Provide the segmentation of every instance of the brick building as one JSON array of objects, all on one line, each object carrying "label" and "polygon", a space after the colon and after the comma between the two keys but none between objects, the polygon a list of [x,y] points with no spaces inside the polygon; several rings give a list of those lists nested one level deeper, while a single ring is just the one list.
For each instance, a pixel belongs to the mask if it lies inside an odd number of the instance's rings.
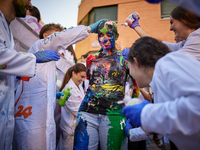
[{"label": "brick building", "polygon": [[[158,4],[151,4],[143,0],[100,0],[102,1],[96,0],[82,0],[79,6],[78,19],[78,25],[82,24],[87,26],[95,22],[100,19],[106,18],[117,22],[118,26],[118,32],[120,31],[118,40],[124,48],[129,47],[133,44],[135,40],[139,38],[136,32],[128,27],[123,28],[120,24],[125,22],[125,20],[130,14],[134,12],[138,12],[140,16],[139,22],[142,29],[147,32],[151,36],[163,41],[174,42],[174,33],[169,30],[170,24],[169,15],[171,11],[175,6],[175,5],[165,0]],[[88,38],[76,44],[75,47],[76,54],[78,59],[80,59],[81,55],[86,54],[94,53],[100,49],[98,42],[97,34],[90,34]]]}]

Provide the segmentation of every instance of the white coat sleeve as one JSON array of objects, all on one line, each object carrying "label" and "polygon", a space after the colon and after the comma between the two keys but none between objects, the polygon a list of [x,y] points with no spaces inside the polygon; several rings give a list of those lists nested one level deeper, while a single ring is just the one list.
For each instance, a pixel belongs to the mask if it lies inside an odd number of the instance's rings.
[{"label": "white coat sleeve", "polygon": [[170,50],[171,51],[175,51],[179,50],[184,42],[180,41],[182,42],[176,43],[171,43],[163,41],[162,43],[166,44],[167,46]]},{"label": "white coat sleeve", "polygon": [[0,74],[3,75],[23,76],[29,77],[33,77],[35,73],[36,61],[36,57],[32,54],[25,53],[19,52],[14,51],[16,50],[11,50],[5,47],[2,40],[0,38]]},{"label": "white coat sleeve", "polygon": [[[130,135],[129,139],[133,142],[137,141],[148,140],[148,139],[152,140],[153,138],[153,134],[150,134],[143,131],[141,127],[136,128],[130,129]],[[161,138],[162,138],[163,135],[158,135],[159,140]]]},{"label": "white coat sleeve", "polygon": [[83,40],[88,37],[89,34],[87,30],[87,27],[82,25],[80,25],[76,27],[72,27],[67,29],[60,32],[57,32],[52,34],[43,40],[42,45],[42,50],[49,50],[58,51],[60,49],[65,49],[70,45],[72,45],[78,42]]},{"label": "white coat sleeve", "polygon": [[[158,103],[150,104],[145,106],[141,113],[141,121],[142,127],[145,131],[158,133],[161,134],[172,134],[177,132],[181,132],[185,135],[191,135],[196,133],[200,131],[199,121],[200,119],[200,73],[200,62],[188,55],[186,55],[179,52],[173,52],[162,58],[158,61],[155,68],[153,80],[154,84],[151,84],[159,89],[153,94],[167,95],[171,95],[172,99],[157,99],[153,99]],[[161,83],[156,82],[159,78]],[[164,86],[158,86],[159,84]]]}]

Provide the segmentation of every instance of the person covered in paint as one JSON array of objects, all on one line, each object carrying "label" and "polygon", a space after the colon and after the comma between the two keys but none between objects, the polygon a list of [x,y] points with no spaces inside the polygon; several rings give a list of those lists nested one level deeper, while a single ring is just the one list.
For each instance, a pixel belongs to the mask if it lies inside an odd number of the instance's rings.
[{"label": "person covered in paint", "polygon": [[75,125],[79,108],[84,97],[85,96],[83,88],[81,83],[84,82],[86,75],[86,66],[81,63],[76,63],[76,64],[68,69],[64,77],[60,91],[64,91],[68,88],[72,89],[70,91],[71,96],[70,97],[66,102],[65,104],[61,109],[61,115],[60,128],[61,130],[59,143],[57,149],[58,150],[73,150],[74,136]]},{"label": "person covered in paint", "polygon": [[[199,122],[200,118],[200,110],[199,106],[200,92],[200,62],[191,56],[183,53],[179,51],[171,53],[166,45],[156,39],[149,37],[142,37],[133,44],[128,55],[130,74],[137,82],[140,88],[150,85],[154,93],[154,104],[150,103],[146,100],[141,103],[130,106],[125,106],[122,111],[122,112],[130,121],[133,126],[140,126],[147,133],[158,133],[166,136],[181,150],[190,150],[188,149],[198,150],[200,146],[199,140],[200,130]],[[130,131],[130,138],[134,139],[135,133],[131,133],[132,128]]]},{"label": "person covered in paint", "polygon": [[[15,104],[15,123],[16,123],[14,139],[15,147],[17,149],[25,150],[30,149],[41,149],[43,150],[56,149],[56,126],[54,116],[54,112],[56,104],[56,62],[50,62],[43,65],[37,65],[36,76],[31,78],[29,82],[22,82],[18,87],[16,94],[16,99],[18,99]],[[51,49],[56,52],[62,49],[66,49],[70,45],[74,44],[88,37],[89,33],[94,31],[94,30],[102,20],[100,20],[93,24],[94,25],[86,26],[81,25],[76,27],[73,27],[63,30],[64,28],[59,24],[47,24],[43,26],[39,34],[40,40],[36,41],[34,45],[29,49],[28,53],[34,53],[41,50],[46,49]],[[20,112],[22,107],[28,111],[24,111],[23,116]]]},{"label": "person covered in paint", "polygon": [[[105,21],[98,25],[98,39],[101,46],[101,50],[97,53],[88,56],[86,61],[87,67],[87,78],[89,81],[89,86],[79,110],[79,112],[76,124],[74,142],[74,150],[87,149],[97,150],[99,146],[101,150],[112,149],[119,150],[123,149],[127,149],[127,139],[125,135],[124,128],[126,120],[124,116],[120,114],[124,104],[118,104],[118,101],[122,101],[125,95],[125,88],[127,75],[127,71],[128,67],[127,60],[123,57],[122,52],[117,50],[115,46],[115,42],[119,35],[117,31],[117,27],[115,21]],[[137,85],[135,81],[134,88],[135,86],[134,93],[136,97],[138,96]]]}]

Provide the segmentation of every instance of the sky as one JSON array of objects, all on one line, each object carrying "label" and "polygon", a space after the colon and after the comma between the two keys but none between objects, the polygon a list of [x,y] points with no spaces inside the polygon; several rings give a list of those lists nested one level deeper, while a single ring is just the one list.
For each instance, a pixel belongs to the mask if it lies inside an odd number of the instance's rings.
[{"label": "sky", "polygon": [[81,2],[81,0],[31,0],[32,5],[37,7],[39,9],[42,20],[45,24],[52,23],[58,23],[62,25],[63,27],[67,27],[68,28],[72,26],[77,26],[78,8],[78,7]]}]

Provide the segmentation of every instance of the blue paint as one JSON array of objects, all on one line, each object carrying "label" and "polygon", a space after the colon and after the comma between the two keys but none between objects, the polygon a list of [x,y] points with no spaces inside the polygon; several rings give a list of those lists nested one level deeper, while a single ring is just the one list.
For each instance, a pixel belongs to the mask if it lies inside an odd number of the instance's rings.
[{"label": "blue paint", "polygon": [[84,122],[81,118],[78,119],[80,119],[77,125],[75,130],[74,143],[74,150],[88,150],[89,140],[89,136],[88,136],[86,128],[87,124],[88,123]]}]

